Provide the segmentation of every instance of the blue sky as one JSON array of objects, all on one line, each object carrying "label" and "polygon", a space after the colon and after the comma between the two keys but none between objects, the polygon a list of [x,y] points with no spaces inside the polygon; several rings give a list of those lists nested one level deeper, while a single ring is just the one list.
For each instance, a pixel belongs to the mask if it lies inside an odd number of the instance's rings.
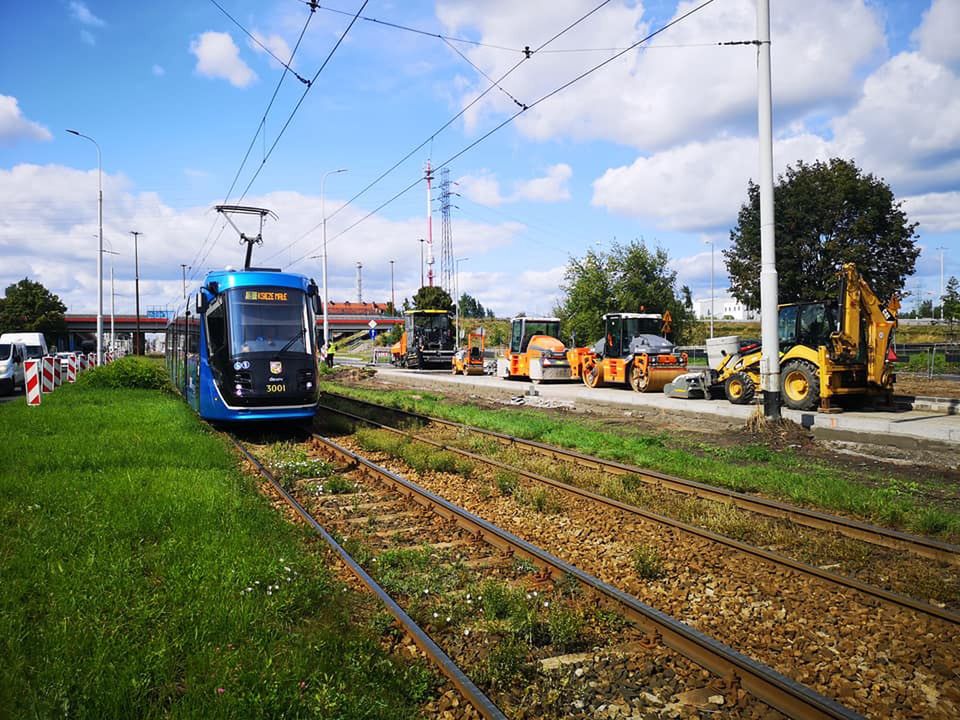
[{"label": "blue sky", "polygon": [[[172,304],[180,297],[181,263],[191,264],[194,280],[209,268],[242,263],[241,248],[209,208],[223,201],[252,139],[254,148],[228,201],[236,203],[306,87],[288,73],[259,133],[260,120],[284,71],[211,1],[153,3],[59,0],[46,3],[5,3],[0,31],[0,281],[3,287],[25,276],[42,281],[78,312],[96,308],[96,152],[91,144],[64,131],[72,127],[97,139],[103,151],[105,245],[114,249],[118,310],[133,308],[131,229],[141,231],[141,293],[144,306]],[[721,47],[714,43],[754,37],[753,0],[717,0],[655,39],[525,113],[452,162],[454,254],[463,257],[459,286],[501,314],[551,311],[568,257],[615,240],[641,239],[668,249],[682,282],[700,298],[710,292],[710,241],[723,250],[750,177],[757,175],[755,50],[747,46]],[[599,0],[370,2],[312,87],[242,202],[277,211],[254,258],[320,277],[320,182],[327,169],[349,168],[326,182],[331,300],[354,299],[355,264],[363,262],[364,300],[389,299],[391,259],[395,261],[397,296],[411,295],[419,284],[419,238],[426,234],[426,190],[422,183],[351,229],[347,228],[418,179],[427,159],[443,163],[515,112],[536,99],[698,4],[613,0],[521,65],[483,99],[353,204],[340,206],[437,130],[520,59],[523,46],[536,47],[599,4]],[[888,181],[919,227],[922,256],[907,289],[925,298],[938,289],[941,246],[947,275],[960,275],[960,16],[956,0],[772,0],[772,29],[776,173],[788,163],[844,156]],[[242,26],[286,61],[311,12],[303,0],[217,0]],[[300,75],[312,78],[348,23],[362,3],[341,1],[314,12],[292,64]],[[474,45],[391,28],[370,18],[484,44]],[[440,212],[434,202],[435,273],[440,273]],[[716,287],[726,285],[718,253]]]}]

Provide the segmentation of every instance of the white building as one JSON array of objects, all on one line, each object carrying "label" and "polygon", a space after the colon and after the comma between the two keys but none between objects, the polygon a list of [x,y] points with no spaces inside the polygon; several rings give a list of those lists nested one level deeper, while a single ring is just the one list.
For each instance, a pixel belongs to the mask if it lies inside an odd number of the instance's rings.
[{"label": "white building", "polygon": [[730,320],[743,321],[755,320],[759,318],[759,311],[749,308],[733,297],[728,295],[718,295],[713,298],[712,303],[710,297],[694,300],[694,312],[697,319],[708,320],[711,316],[711,303],[713,308],[713,316],[716,321],[726,319]]}]

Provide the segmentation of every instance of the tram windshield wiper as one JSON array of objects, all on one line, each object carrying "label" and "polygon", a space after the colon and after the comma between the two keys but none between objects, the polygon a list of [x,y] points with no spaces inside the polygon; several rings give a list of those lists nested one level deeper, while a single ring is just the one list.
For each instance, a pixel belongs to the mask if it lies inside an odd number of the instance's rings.
[{"label": "tram windshield wiper", "polygon": [[306,327],[302,327],[293,337],[288,340],[284,346],[275,353],[274,357],[278,357],[282,353],[284,352],[290,347],[298,340],[303,337],[306,331]]}]

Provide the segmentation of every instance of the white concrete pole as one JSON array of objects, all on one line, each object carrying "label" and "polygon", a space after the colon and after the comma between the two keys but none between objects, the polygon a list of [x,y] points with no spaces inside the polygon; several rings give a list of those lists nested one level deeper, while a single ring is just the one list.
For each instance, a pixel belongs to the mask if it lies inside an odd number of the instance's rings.
[{"label": "white concrete pole", "polygon": [[776,267],[776,255],[773,183],[772,122],[772,99],[769,0],[758,0],[757,12],[758,68],[758,106],[760,222],[761,240],[761,270],[760,274],[762,354],[761,363],[761,380],[765,418],[776,420],[780,418],[780,380],[778,326],[778,279]]}]

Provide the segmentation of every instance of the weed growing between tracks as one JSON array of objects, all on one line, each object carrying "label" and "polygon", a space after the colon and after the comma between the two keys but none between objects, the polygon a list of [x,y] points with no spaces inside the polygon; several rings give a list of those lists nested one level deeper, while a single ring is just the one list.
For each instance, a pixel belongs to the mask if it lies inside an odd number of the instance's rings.
[{"label": "weed growing between tracks", "polygon": [[210,718],[309,717],[340,718],[414,718],[418,705],[433,688],[432,675],[418,665],[400,665],[381,651],[379,629],[352,618],[376,616],[366,599],[344,589],[330,575],[318,553],[308,551],[305,533],[280,519],[241,472],[229,446],[206,429],[180,400],[156,391],[99,389],[91,385],[61,388],[37,409],[13,402],[0,407],[5,438],[0,447],[0,637],[0,716],[93,718],[150,717]]},{"label": "weed growing between tracks", "polygon": [[759,492],[771,497],[827,510],[848,513],[871,521],[955,541],[960,540],[960,514],[918,501],[895,477],[878,477],[872,474],[857,475],[847,470],[829,466],[824,460],[808,458],[790,447],[774,450],[760,444],[745,442],[735,446],[717,447],[660,434],[618,433],[598,423],[571,417],[558,418],[539,411],[520,409],[491,410],[444,400],[442,396],[418,391],[377,391],[347,386],[326,384],[331,391],[400,409],[417,412],[523,438],[574,449],[581,452],[743,492]]}]

